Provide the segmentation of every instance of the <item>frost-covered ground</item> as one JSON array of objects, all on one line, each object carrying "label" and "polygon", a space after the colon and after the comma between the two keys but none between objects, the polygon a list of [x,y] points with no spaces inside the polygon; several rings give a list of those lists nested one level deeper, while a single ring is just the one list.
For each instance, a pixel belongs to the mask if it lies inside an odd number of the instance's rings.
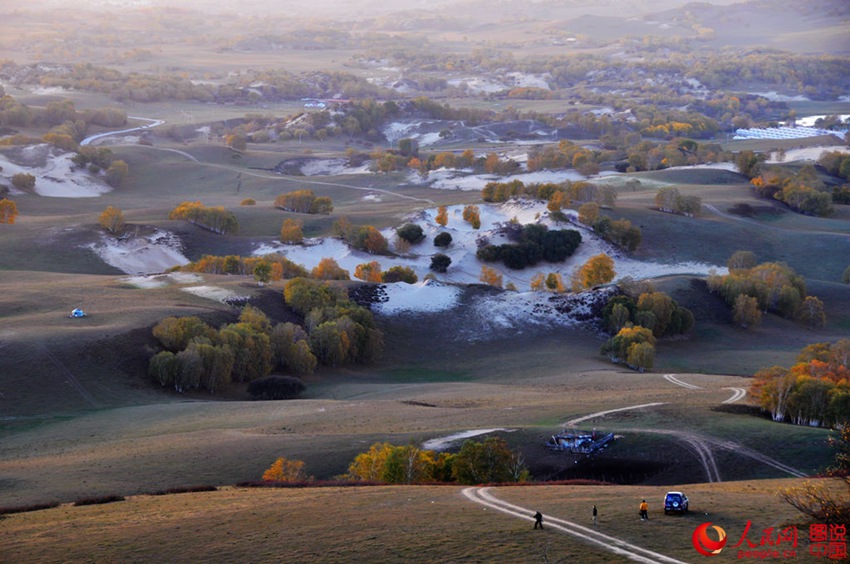
[{"label": "frost-covered ground", "polygon": [[160,273],[174,266],[189,264],[189,260],[183,255],[181,241],[173,234],[163,230],[157,230],[151,235],[119,239],[103,234],[99,243],[94,243],[89,246],[104,262],[128,274],[139,275]]},{"label": "frost-covered ground", "polygon": [[799,161],[817,161],[824,152],[835,152],[850,153],[850,147],[843,145],[837,145],[839,146],[813,147],[788,150],[785,152],[784,159],[779,160],[780,154],[777,152],[771,153],[770,157],[767,162],[772,163]]},{"label": "frost-covered ground", "polygon": [[[84,198],[97,197],[110,191],[110,187],[102,181],[91,176],[86,170],[75,166],[71,160],[73,153],[57,153],[46,144],[27,146],[19,151],[19,162],[13,162],[0,153],[0,180],[3,184],[10,185],[12,176],[19,173],[32,174],[36,179],[34,191],[39,195],[47,197],[68,198]],[[19,164],[20,160],[27,164]]]},{"label": "frost-covered ground", "polygon": [[[473,300],[473,309],[484,311],[490,322],[504,327],[515,326],[520,322],[552,322],[560,317],[568,324],[585,315],[588,305],[583,303],[584,298],[529,292],[531,280],[537,273],[560,273],[566,283],[574,271],[592,256],[604,252],[614,259],[617,280],[627,276],[640,279],[679,274],[707,275],[711,270],[723,273],[726,267],[704,263],[671,261],[664,263],[642,261],[629,257],[582,226],[574,225],[555,225],[549,218],[545,203],[528,201],[511,201],[503,204],[480,205],[481,227],[477,230],[462,219],[463,206],[449,206],[449,222],[444,229],[435,222],[436,209],[423,210],[407,219],[421,226],[426,235],[424,241],[412,247],[404,257],[372,255],[350,248],[338,239],[310,239],[303,245],[286,245],[275,242],[261,245],[254,251],[255,256],[278,252],[309,269],[315,268],[322,258],[332,258],[352,275],[359,264],[377,261],[384,271],[395,265],[410,267],[422,281],[430,272],[431,257],[440,251],[453,260],[446,273],[437,275],[438,280],[446,284],[424,284],[410,285],[402,283],[386,285],[387,301],[376,308],[387,315],[405,311],[439,311],[451,307],[460,296],[457,285],[478,284],[483,263],[475,257],[479,239],[486,238],[492,245],[508,242],[506,238],[497,232],[499,225],[515,218],[522,224],[541,223],[553,229],[567,228],[578,230],[582,236],[582,242],[575,254],[562,263],[542,262],[533,267],[522,270],[510,270],[500,263],[488,264],[501,273],[505,284],[512,283],[519,291],[478,297]],[[433,238],[443,230],[452,235],[452,243],[447,249],[439,249],[433,245]],[[393,229],[386,229],[382,232],[391,244],[391,250],[395,251],[396,236]],[[566,214],[576,216],[575,212],[566,209]]]},{"label": "frost-covered ground", "polygon": [[442,451],[458,441],[473,437],[496,432],[511,432],[514,430],[503,428],[492,428],[488,429],[481,429],[469,430],[429,440],[422,443],[422,448],[426,450]]}]

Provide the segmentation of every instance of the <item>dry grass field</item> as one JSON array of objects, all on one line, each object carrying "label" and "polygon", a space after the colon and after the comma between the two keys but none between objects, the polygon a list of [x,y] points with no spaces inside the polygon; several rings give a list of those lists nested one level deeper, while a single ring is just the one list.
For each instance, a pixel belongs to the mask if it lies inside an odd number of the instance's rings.
[{"label": "dry grass field", "polygon": [[[83,507],[64,505],[53,509],[7,516],[0,527],[0,558],[15,562],[113,561],[224,562],[241,561],[264,562],[297,561],[346,562],[553,562],[612,563],[630,560],[552,529],[533,531],[530,516],[536,509],[545,513],[544,528],[550,517],[564,519],[592,528],[590,509],[595,504],[599,509],[598,531],[685,562],[702,558],[692,548],[691,537],[695,526],[708,521],[723,526],[734,544],[750,519],[752,523],[751,539],[768,527],[779,529],[800,524],[794,511],[775,496],[775,491],[788,481],[761,480],[717,485],[693,485],[685,488],[693,510],[686,516],[666,516],[658,509],[667,487],[631,486],[558,486],[493,488],[489,493],[529,510],[525,520],[474,504],[463,496],[458,486],[267,489],[224,488],[215,492],[157,496],[132,496],[121,502]],[[639,521],[636,508],[643,497],[650,501],[650,521]],[[800,557],[782,560],[789,562],[808,562],[807,542],[800,538]],[[736,549],[727,548],[713,561],[736,562]]]}]

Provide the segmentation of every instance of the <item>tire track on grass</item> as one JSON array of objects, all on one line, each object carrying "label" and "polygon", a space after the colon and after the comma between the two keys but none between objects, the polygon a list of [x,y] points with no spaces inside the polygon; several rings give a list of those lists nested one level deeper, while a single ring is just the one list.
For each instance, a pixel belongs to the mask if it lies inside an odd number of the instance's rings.
[{"label": "tire track on grass", "polygon": [[666,374],[662,377],[669,382],[682,387],[689,389],[697,390],[698,389],[703,389],[700,387],[680,380],[673,374]]},{"label": "tire track on grass", "polygon": [[729,390],[733,391],[733,395],[729,398],[721,403],[725,404],[732,404],[742,399],[746,396],[747,392],[745,388],[733,387],[726,387],[725,390]]},{"label": "tire track on grass", "polygon": [[67,382],[79,393],[81,397],[93,407],[96,408],[100,407],[98,403],[94,398],[82,385],[70,370],[51,352],[47,348],[42,342],[37,345],[43,350],[45,354],[59,370],[62,375],[65,376]]},{"label": "tire track on grass", "polygon": [[[546,526],[577,538],[584,542],[596,545],[610,552],[637,562],[648,564],[664,563],[669,564],[685,564],[683,561],[649,550],[620,539],[570,521],[546,515]],[[469,487],[463,490],[462,494],[471,501],[507,514],[529,521],[533,521],[533,511],[525,507],[518,506],[499,499],[490,493],[490,488]]]},{"label": "tire track on grass", "polygon": [[587,420],[604,416],[613,413],[650,407],[665,405],[665,402],[656,402],[654,403],[650,403],[613,409],[594,413],[568,421],[563,426],[572,426]]},{"label": "tire track on grass", "polygon": [[[698,457],[707,477],[709,483],[714,483],[722,481],[717,463],[711,445],[711,441],[693,433],[670,430],[656,430],[646,429],[641,432],[648,432],[673,436],[683,441]],[[631,430],[634,431],[642,431],[640,430]]]}]

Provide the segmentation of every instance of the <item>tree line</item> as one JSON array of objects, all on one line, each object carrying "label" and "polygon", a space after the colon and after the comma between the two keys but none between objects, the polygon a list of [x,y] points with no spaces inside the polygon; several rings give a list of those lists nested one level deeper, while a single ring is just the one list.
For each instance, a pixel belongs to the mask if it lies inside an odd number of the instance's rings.
[{"label": "tree line", "polygon": [[791,368],[774,366],[760,370],[754,376],[754,380],[749,393],[755,397],[762,411],[769,413],[773,420],[803,425],[827,427],[847,427],[850,422],[850,349],[850,340],[845,339],[832,343],[817,343],[804,347]]},{"label": "tree line", "polygon": [[[346,289],[320,281],[295,278],[287,282],[283,292],[286,305],[303,318],[303,325],[289,322],[273,324],[263,311],[249,305],[243,309],[236,323],[224,324],[217,330],[195,316],[165,318],[152,329],[153,335],[165,350],[154,355],[149,361],[149,375],[164,386],[172,387],[179,392],[194,389],[203,389],[213,392],[233,382],[250,382],[266,377],[275,369],[299,376],[311,375],[319,364],[330,366],[372,362],[383,353],[383,335],[376,325],[370,311],[349,301]],[[256,393],[261,395],[274,388],[269,383]]]},{"label": "tree line", "polygon": [[[531,477],[525,465],[522,453],[518,450],[511,450],[504,439],[490,435],[482,441],[466,440],[458,453],[439,452],[420,448],[412,442],[405,445],[393,445],[387,442],[372,444],[368,450],[357,455],[348,467],[348,471],[341,478],[356,482],[395,484],[421,484],[444,483],[475,484],[527,482]],[[305,470],[303,461],[279,457],[262,476],[263,481],[290,482],[311,481]]]}]

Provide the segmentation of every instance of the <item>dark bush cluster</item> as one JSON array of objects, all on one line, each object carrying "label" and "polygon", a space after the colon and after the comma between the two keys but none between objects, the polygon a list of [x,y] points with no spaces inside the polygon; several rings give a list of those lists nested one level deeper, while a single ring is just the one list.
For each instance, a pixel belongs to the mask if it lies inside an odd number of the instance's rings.
[{"label": "dark bush cluster", "polygon": [[180,494],[218,491],[217,486],[207,485],[202,485],[200,486],[172,487],[164,490],[160,490],[148,493],[148,495],[156,496]]},{"label": "dark bush cluster", "polygon": [[435,246],[444,248],[449,246],[453,240],[451,234],[447,232],[441,232],[435,236],[434,241]]},{"label": "dark bush cluster", "polygon": [[107,495],[103,496],[97,496],[77,499],[73,504],[75,506],[81,506],[103,504],[124,501],[125,497],[118,495]]},{"label": "dark bush cluster", "polygon": [[543,260],[550,262],[561,262],[573,254],[581,243],[581,234],[574,230],[549,230],[545,225],[531,224],[517,228],[508,225],[509,237],[518,239],[517,243],[498,245],[485,245],[478,250],[476,255],[478,259],[487,262],[501,261],[509,268],[519,270],[529,266],[533,266]]},{"label": "dark bush cluster", "polygon": [[60,502],[51,502],[47,503],[43,503],[18,506],[12,506],[0,507],[0,515],[5,515],[28,512],[36,511],[53,508],[60,506]]},{"label": "dark bush cluster", "polygon": [[306,390],[306,386],[302,380],[298,378],[289,376],[270,376],[258,379],[249,383],[247,391],[254,399],[269,400],[278,400],[291,399],[296,397]]},{"label": "dark bush cluster", "polygon": [[408,223],[396,229],[397,235],[402,239],[412,244],[418,243],[425,239],[425,234],[421,226],[412,223]]},{"label": "dark bush cluster", "polygon": [[432,258],[430,266],[430,269],[440,273],[445,273],[452,262],[450,257],[446,255],[441,253],[436,253]]}]

